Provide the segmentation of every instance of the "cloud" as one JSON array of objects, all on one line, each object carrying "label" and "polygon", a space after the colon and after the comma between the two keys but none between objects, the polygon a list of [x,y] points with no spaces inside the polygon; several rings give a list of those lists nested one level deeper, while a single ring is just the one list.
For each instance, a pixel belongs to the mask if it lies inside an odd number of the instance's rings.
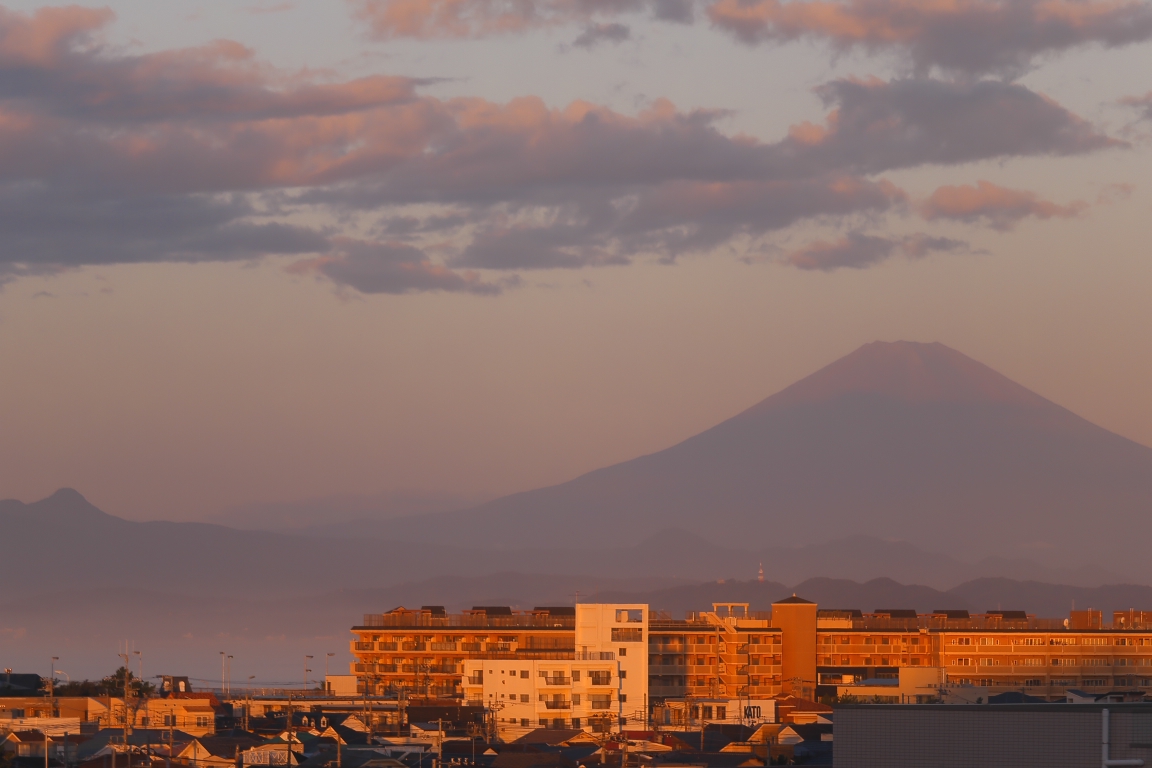
[{"label": "cloud", "polygon": [[927,219],[948,219],[971,223],[982,223],[1002,231],[1010,230],[1021,220],[1028,217],[1044,219],[1074,217],[1085,211],[1089,204],[1082,201],[1076,201],[1064,206],[1043,199],[1031,191],[1009,189],[984,181],[978,181],[976,185],[943,186],[936,189],[920,207],[922,215]]},{"label": "cloud", "polygon": [[893,51],[903,56],[922,74],[934,69],[967,74],[1017,74],[1027,69],[1037,57],[1089,44],[1116,47],[1152,39],[1152,6],[1146,2],[1115,0],[854,0],[716,0],[706,11],[713,24],[747,44],[811,39],[825,41],[838,51],[859,48],[869,51]]},{"label": "cloud", "polygon": [[1140,111],[1142,119],[1152,120],[1152,92],[1141,96],[1127,97],[1121,100],[1122,104],[1135,108]]},{"label": "cloud", "polygon": [[133,197],[99,196],[40,185],[8,185],[0,189],[0,264],[49,265],[61,267],[108,263],[136,263],[158,261],[226,261],[250,259],[270,254],[296,254],[328,251],[328,237],[313,228],[275,221],[260,220],[259,213],[244,196],[214,195],[160,195]]},{"label": "cloud", "polygon": [[787,255],[784,262],[804,270],[832,271],[843,268],[861,269],[872,266],[899,254],[911,259],[919,259],[936,252],[966,252],[970,250],[966,243],[956,240],[919,234],[896,238],[868,235],[858,232],[851,232],[836,241],[817,241]]},{"label": "cloud", "polygon": [[1132,195],[1136,188],[1133,184],[1120,182],[1107,185],[1100,190],[1097,197],[1097,204],[1112,204],[1127,199]]},{"label": "cloud", "polygon": [[454,271],[431,261],[418,249],[404,243],[357,241],[347,238],[337,238],[334,243],[335,249],[330,253],[314,259],[298,262],[288,269],[297,273],[317,273],[338,285],[352,288],[362,293],[375,294],[399,294],[434,291],[459,292],[492,295],[500,292],[499,286],[484,282],[474,273]]},{"label": "cloud", "polygon": [[656,19],[682,21],[690,20],[692,12],[689,0],[350,0],[355,16],[366,23],[374,36],[380,39],[403,37],[423,38],[472,38],[527,31],[533,29],[577,22],[587,22],[597,17],[649,11]]},{"label": "cloud", "polygon": [[[898,169],[1022,156],[1072,155],[1120,145],[1056,103],[1020,85],[993,81],[949,82],[935,79],[837,80],[818,89],[830,109],[822,124],[798,124],[779,142],[727,135],[718,126],[725,112],[681,109],[660,98],[634,116],[580,101],[555,109],[534,96],[498,103],[476,98],[439,99],[422,93],[420,81],[380,76],[343,81],[274,69],[234,42],[130,56],[98,44],[109,13],[74,9],[45,9],[29,15],[0,10],[0,275],[11,276],[88,264],[256,259],[269,254],[297,255],[300,270],[364,292],[444,291],[494,293],[505,284],[474,272],[610,266],[648,257],[670,262],[686,254],[747,247],[805,220],[847,227],[907,206],[907,195],[882,175]],[[647,2],[574,1],[549,5],[553,13],[604,14],[656,8]],[[447,5],[464,14],[524,11],[527,5]]]},{"label": "cloud", "polygon": [[645,13],[656,20],[693,23],[701,6],[713,26],[747,44],[784,43],[806,39],[826,41],[838,52],[858,48],[871,52],[891,51],[905,58],[921,76],[935,69],[949,73],[1016,75],[1028,69],[1037,58],[1090,44],[1114,47],[1152,40],[1152,6],[1138,0],[841,0],[350,0],[354,13],[376,38],[477,38],[569,24],[586,24],[591,31],[605,25],[601,22],[623,15]]},{"label": "cloud", "polygon": [[796,157],[813,163],[818,157],[831,166],[870,173],[928,164],[944,165],[1011,156],[1073,155],[1127,144],[1106,136],[1052,100],[1021,85],[992,80],[969,82],[952,82],[933,79],[905,79],[890,81],[841,79],[816,89],[833,109],[825,126],[803,125],[793,128],[790,139]]},{"label": "cloud", "polygon": [[590,49],[604,42],[619,43],[630,39],[631,33],[629,27],[619,23],[598,23],[588,25],[580,35],[573,41],[572,46]]}]

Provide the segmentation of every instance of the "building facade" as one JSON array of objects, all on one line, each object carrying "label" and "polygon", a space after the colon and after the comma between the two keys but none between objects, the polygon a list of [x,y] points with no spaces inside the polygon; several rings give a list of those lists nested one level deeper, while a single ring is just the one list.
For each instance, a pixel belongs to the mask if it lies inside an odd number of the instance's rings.
[{"label": "building facade", "polygon": [[[657,703],[669,698],[766,699],[783,692],[788,685],[782,679],[782,633],[771,626],[768,613],[751,613],[746,603],[713,604],[713,611],[694,612],[685,619],[673,619],[644,605],[583,604],[569,608],[542,607],[522,612],[503,607],[479,607],[451,615],[434,606],[366,615],[363,624],[353,628],[351,673],[357,677],[358,692],[378,695],[403,693],[410,697],[466,697],[465,681],[478,666],[464,667],[470,661],[541,662],[537,667],[505,665],[518,671],[549,671],[546,662],[577,662],[585,652],[629,654],[613,660],[622,661],[629,687],[643,681],[644,689],[624,692],[630,701]],[[618,621],[619,611],[629,611],[627,623]]]},{"label": "building facade", "polygon": [[[505,607],[480,607],[452,615],[435,606],[365,616],[364,624],[353,628],[352,653],[358,693],[481,700],[515,693],[516,700],[503,699],[507,720],[583,722],[592,715],[586,675],[605,672],[628,681],[624,705],[614,698],[617,717],[663,705],[703,719],[702,702],[766,700],[786,693],[807,699],[832,700],[839,688],[873,680],[897,679],[902,668],[940,668],[948,686],[983,686],[994,692],[1012,690],[1061,701],[1067,688],[1101,692],[1119,688],[1152,691],[1152,613],[1121,611],[1107,624],[1098,611],[1075,611],[1069,619],[1043,619],[1017,611],[937,611],[923,615],[911,610],[828,610],[795,595],[773,603],[771,612],[751,612],[747,603],[719,603],[679,620],[641,605],[588,605],[515,611]],[[740,720],[740,708],[724,704],[725,719]],[[543,681],[571,681],[578,673],[582,688]],[[515,692],[509,672],[516,671]]]}]

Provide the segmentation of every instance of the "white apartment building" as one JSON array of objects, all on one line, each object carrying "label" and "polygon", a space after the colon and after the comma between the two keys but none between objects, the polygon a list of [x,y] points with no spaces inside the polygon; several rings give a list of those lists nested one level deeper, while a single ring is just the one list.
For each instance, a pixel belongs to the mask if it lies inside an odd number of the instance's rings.
[{"label": "white apartment building", "polygon": [[646,718],[648,690],[648,606],[644,604],[581,604],[576,606],[575,635],[575,652],[552,654],[558,658],[520,659],[478,659],[464,661],[464,692],[468,702],[482,703],[493,712],[502,738],[513,738],[526,729],[545,727],[614,730],[622,724],[643,724]]}]

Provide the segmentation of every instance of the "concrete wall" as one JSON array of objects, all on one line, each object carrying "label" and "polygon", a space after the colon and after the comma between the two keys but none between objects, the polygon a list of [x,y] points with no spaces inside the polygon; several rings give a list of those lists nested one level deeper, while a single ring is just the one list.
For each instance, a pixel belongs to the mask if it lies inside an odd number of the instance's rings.
[{"label": "concrete wall", "polygon": [[[857,705],[836,707],[834,765],[838,768],[987,768],[992,765],[1019,768],[1087,768],[1101,765],[1102,705],[1047,704],[1043,705],[989,705],[967,706],[939,705]],[[1152,767],[1152,705],[1132,704],[1110,704],[1111,758],[1142,758]]]},{"label": "concrete wall", "polygon": [[772,624],[781,630],[782,640],[782,685],[784,692],[810,699],[814,698],[817,679],[817,635],[816,626],[817,604],[808,602],[787,602],[772,604]]}]

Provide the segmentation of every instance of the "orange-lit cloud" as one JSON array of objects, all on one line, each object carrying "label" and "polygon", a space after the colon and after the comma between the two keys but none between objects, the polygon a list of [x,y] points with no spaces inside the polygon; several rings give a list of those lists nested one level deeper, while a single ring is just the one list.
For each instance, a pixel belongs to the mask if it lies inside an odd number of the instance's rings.
[{"label": "orange-lit cloud", "polygon": [[[1121,145],[1055,102],[1019,84],[996,81],[838,80],[818,88],[830,111],[822,126],[804,122],[776,143],[725,134],[717,127],[720,111],[682,111],[662,98],[633,116],[579,100],[557,110],[535,96],[498,103],[476,98],[439,99],[423,94],[416,79],[377,76],[334,82],[273,68],[232,41],[134,56],[104,49],[96,41],[110,14],[73,9],[48,9],[29,15],[0,11],[0,227],[5,233],[4,272],[10,276],[41,268],[133,261],[252,259],[267,254],[295,255],[310,272],[359,290],[384,293],[434,289],[493,294],[499,285],[462,270],[516,270],[618,265],[645,256],[668,261],[742,240],[756,240],[808,219],[837,225],[859,215],[880,216],[907,203],[903,192],[882,176],[889,170],[1011,157],[1074,155]],[[939,202],[933,215],[970,216],[999,227],[1007,220],[978,205],[971,214]],[[580,12],[621,10],[630,4],[586,2]],[[1061,215],[1033,199],[1026,216]]]},{"label": "orange-lit cloud", "polygon": [[1078,200],[1067,205],[1060,205],[1043,199],[1031,191],[1009,189],[984,181],[978,181],[976,185],[943,186],[935,190],[919,208],[926,219],[949,219],[972,223],[983,223],[997,230],[1009,230],[1024,218],[1032,217],[1041,219],[1074,217],[1085,211],[1089,204]]},{"label": "orange-lit cloud", "polygon": [[1037,56],[1093,43],[1110,47],[1152,40],[1152,6],[1133,0],[515,0],[350,0],[355,14],[376,38],[478,38],[570,24],[588,25],[579,39],[591,43],[607,31],[614,40],[626,36],[629,30],[618,22],[607,24],[603,20],[642,13],[657,18],[688,23],[703,13],[714,26],[748,44],[812,39],[826,41],[839,51],[857,47],[872,51],[895,51],[908,59],[921,73],[936,67],[951,72],[1016,74],[1026,69]]},{"label": "orange-lit cloud", "polygon": [[907,56],[920,72],[936,67],[944,70],[969,73],[1016,73],[1025,69],[1036,56],[1090,43],[1118,46],[1152,39],[1152,6],[1132,0],[844,0],[840,3],[830,0],[717,0],[706,9],[711,22],[746,43],[783,42],[807,38],[826,41],[838,49],[892,50]]}]

